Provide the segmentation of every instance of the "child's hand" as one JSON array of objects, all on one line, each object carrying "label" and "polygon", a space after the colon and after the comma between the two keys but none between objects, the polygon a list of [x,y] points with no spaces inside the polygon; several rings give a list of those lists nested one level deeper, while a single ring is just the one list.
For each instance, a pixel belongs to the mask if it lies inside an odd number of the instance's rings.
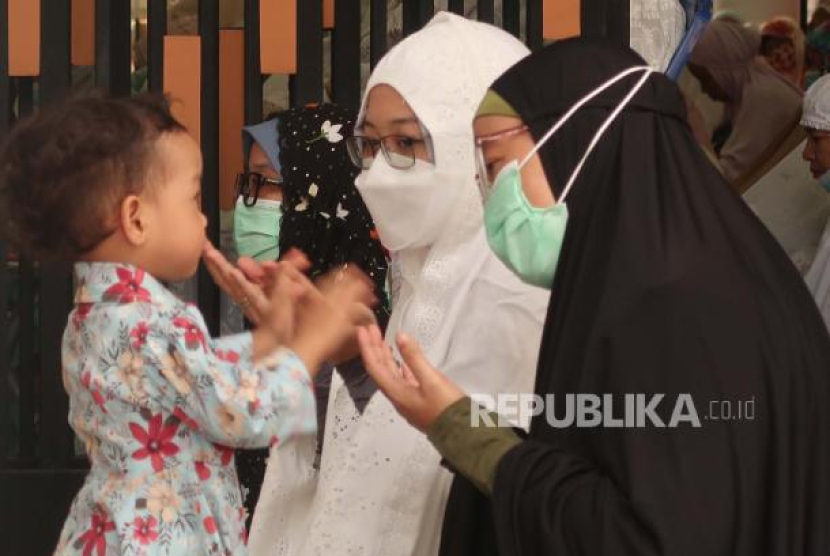
[{"label": "child's hand", "polygon": [[218,286],[240,306],[248,320],[255,324],[259,324],[262,320],[263,316],[270,308],[270,302],[262,285],[263,281],[255,281],[250,279],[237,268],[232,265],[210,242],[206,242],[203,252],[203,260],[210,274]]},{"label": "child's hand", "polygon": [[280,262],[266,269],[267,278],[264,279],[272,284],[269,294],[270,300],[267,308],[263,313],[263,320],[262,325],[267,327],[273,333],[279,345],[286,345],[293,340],[295,334],[298,305],[319,295],[313,284],[293,265]]},{"label": "child's hand", "polygon": [[311,373],[315,375],[322,361],[343,360],[356,350],[351,346],[356,340],[356,324],[368,321],[371,312],[369,308],[375,301],[372,291],[372,283],[360,270],[348,266],[329,273],[318,282],[319,290],[309,291],[303,298],[298,307],[297,327],[292,347],[304,362]]},{"label": "child's hand", "polygon": [[[260,263],[249,257],[240,257],[237,262],[238,267],[248,281],[258,284],[268,293],[273,286],[272,274],[269,271],[275,270],[277,266],[277,261]],[[298,270],[304,273],[311,269],[311,264],[306,255],[296,248],[292,248],[284,255],[280,259],[279,263],[288,263],[294,266]]]}]

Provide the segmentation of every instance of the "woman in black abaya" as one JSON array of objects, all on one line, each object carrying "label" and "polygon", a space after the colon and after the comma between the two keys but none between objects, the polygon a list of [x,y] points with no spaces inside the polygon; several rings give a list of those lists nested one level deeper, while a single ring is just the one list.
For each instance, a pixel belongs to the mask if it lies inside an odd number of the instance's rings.
[{"label": "woman in black abaya", "polygon": [[[700,422],[662,428],[647,419],[644,427],[553,427],[543,413],[535,418],[525,440],[506,428],[472,427],[470,400],[425,360],[409,337],[398,342],[405,364],[399,370],[375,329],[359,331],[366,367],[408,422],[424,431],[459,476],[446,513],[443,554],[479,554],[492,515],[500,555],[689,556],[827,555],[830,551],[830,389],[830,339],[814,302],[787,256],[699,149],[687,125],[684,103],[678,88],[662,75],[652,74],[599,140],[567,195],[568,219],[542,344],[536,384],[537,395],[555,394],[558,405],[569,394],[611,395],[618,418],[627,394],[666,395],[655,413],[668,425],[678,400],[689,394]],[[611,78],[645,62],[628,49],[597,40],[575,39],[557,43],[528,56],[495,82],[475,124],[490,181],[510,160],[523,158],[571,107]],[[585,104],[542,147],[521,172],[525,197],[538,209],[557,200],[604,122],[644,76],[633,72]],[[461,475],[488,496],[493,510],[468,511]],[[537,256],[556,257],[556,246],[513,245]],[[722,401],[731,403],[733,419],[725,419]],[[752,400],[754,414],[735,415]]]}]

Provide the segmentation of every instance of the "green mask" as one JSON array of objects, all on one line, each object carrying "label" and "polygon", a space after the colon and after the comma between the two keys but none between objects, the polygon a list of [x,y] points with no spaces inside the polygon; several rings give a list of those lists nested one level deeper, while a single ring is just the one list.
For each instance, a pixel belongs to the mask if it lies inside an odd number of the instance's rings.
[{"label": "green mask", "polygon": [[484,222],[489,245],[498,258],[512,271],[524,281],[530,284],[549,289],[552,284],[563,242],[568,219],[568,208],[563,202],[546,208],[536,208],[531,205],[524,194],[518,162],[514,161],[503,168],[496,179],[492,194],[485,204]]},{"label": "green mask", "polygon": [[[578,101],[539,141],[522,162],[514,161],[504,167],[495,179],[491,190],[482,192],[485,201],[484,212],[484,224],[489,245],[498,258],[525,282],[544,288],[551,289],[558,264],[568,221],[568,212],[565,199],[585,163],[598,142],[611,125],[645,83],[654,70],[646,66],[638,66],[621,72]],[[595,135],[567,182],[560,199],[552,207],[540,208],[532,206],[523,191],[521,169],[542,146],[587,102],[626,76],[639,72],[645,74],[607,118]],[[486,170],[479,170],[480,176],[486,176]],[[483,156],[479,151],[479,160],[483,160]]]},{"label": "green mask", "polygon": [[272,200],[260,199],[252,206],[245,206],[241,196],[237,202],[234,213],[234,238],[239,255],[253,258],[259,262],[274,261],[278,259],[279,251],[279,230],[282,214],[281,202]]}]

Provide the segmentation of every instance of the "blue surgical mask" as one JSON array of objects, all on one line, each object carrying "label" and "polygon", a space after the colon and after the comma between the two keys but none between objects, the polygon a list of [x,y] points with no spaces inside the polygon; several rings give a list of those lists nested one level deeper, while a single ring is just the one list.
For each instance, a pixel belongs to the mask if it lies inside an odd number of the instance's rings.
[{"label": "blue surgical mask", "polygon": [[[491,194],[485,198],[484,223],[489,245],[499,259],[524,281],[530,284],[550,289],[552,285],[564,240],[569,215],[565,199],[590,154],[606,131],[642,87],[654,70],[647,66],[638,66],[620,73],[578,101],[542,138],[521,163],[514,160],[503,168],[495,179]],[[547,141],[585,104],[622,79],[635,72],[645,72],[642,78],[608,117],[595,135],[569,179],[558,202],[551,207],[539,208],[531,205],[523,191],[521,170]]]},{"label": "blue surgical mask", "polygon": [[282,206],[280,201],[264,199],[258,199],[253,206],[246,206],[241,196],[237,202],[234,213],[234,237],[238,255],[250,257],[260,262],[272,261],[277,260],[279,253],[279,230],[282,214]]}]

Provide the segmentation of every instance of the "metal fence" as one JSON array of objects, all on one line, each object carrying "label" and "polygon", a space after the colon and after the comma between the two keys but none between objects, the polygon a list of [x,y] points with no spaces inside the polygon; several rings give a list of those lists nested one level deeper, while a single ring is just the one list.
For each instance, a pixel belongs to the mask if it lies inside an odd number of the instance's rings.
[{"label": "metal fence", "polygon": [[[0,553],[9,556],[50,554],[70,501],[82,482],[86,463],[74,447],[74,437],[67,423],[68,403],[61,380],[60,339],[71,307],[72,291],[71,267],[65,264],[41,263],[12,255],[7,246],[0,242],[0,540]],[[370,10],[369,59],[372,67],[387,51],[389,7],[387,0],[335,0],[335,24],[332,30],[323,30],[323,0],[297,0],[297,70],[290,78],[290,103],[296,106],[324,99],[323,56],[324,35],[331,33],[331,98],[339,103],[357,108],[361,95],[361,34],[362,10]],[[40,70],[38,76],[10,77],[8,49],[10,3],[20,0],[0,0],[0,140],[6,135],[15,121],[61,98],[73,87],[71,56],[72,0],[40,0]],[[209,216],[208,237],[219,245],[219,138],[220,116],[219,77],[219,0],[200,0],[198,10],[198,33],[201,38],[201,145],[204,155],[204,211]],[[129,0],[97,0],[94,10],[95,58],[94,83],[114,95],[131,94],[131,6]],[[256,123],[263,118],[263,77],[260,67],[260,0],[245,0],[244,53],[244,123]],[[543,0],[475,0],[477,18],[493,23],[499,5],[503,27],[517,36],[522,32],[532,49],[542,46]],[[583,35],[609,36],[628,43],[628,0],[581,0]],[[147,0],[148,88],[154,91],[164,91],[164,38],[167,31],[167,0]],[[219,329],[220,294],[203,268],[198,273],[198,304],[214,333]],[[402,0],[404,36],[421,28],[434,14],[434,0]],[[470,0],[446,0],[447,8],[462,15],[469,12]]]}]

